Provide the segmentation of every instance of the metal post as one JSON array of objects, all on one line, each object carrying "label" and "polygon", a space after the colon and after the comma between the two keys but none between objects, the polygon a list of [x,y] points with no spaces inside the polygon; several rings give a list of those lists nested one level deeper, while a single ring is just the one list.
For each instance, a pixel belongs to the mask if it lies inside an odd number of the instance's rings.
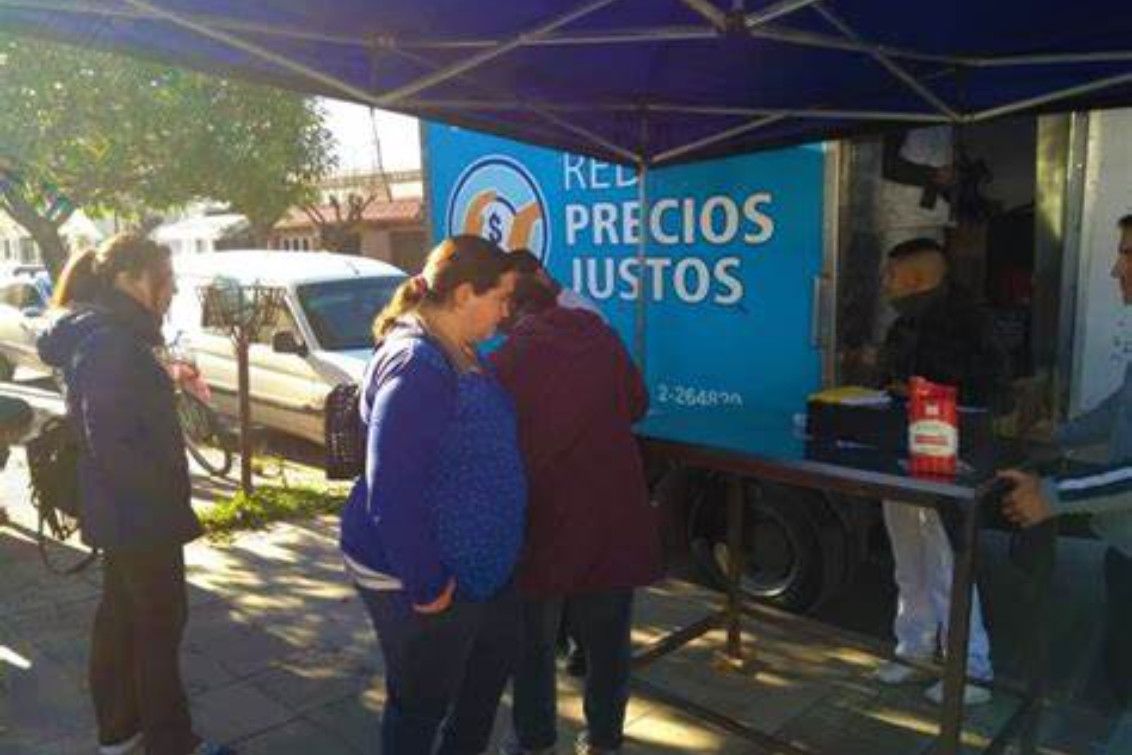
[{"label": "metal post", "polygon": [[250,403],[249,334],[244,326],[239,326],[234,339],[237,354],[238,370],[238,387],[240,438],[241,472],[241,490],[246,495],[251,495],[253,491],[252,472],[251,412]]},{"label": "metal post", "polygon": [[956,755],[960,751],[964,711],[964,690],[967,679],[969,639],[975,577],[977,565],[981,505],[983,498],[975,498],[963,513],[962,533],[955,547],[944,677],[944,692],[941,716],[941,732],[936,751],[937,755]]},{"label": "metal post", "polygon": [[741,632],[742,606],[741,578],[745,568],[745,559],[743,549],[744,508],[745,502],[743,480],[737,475],[733,475],[728,478],[727,491],[728,579],[728,595],[726,613],[727,637],[727,655],[732,661],[740,662],[744,660],[743,656]]},{"label": "metal post", "polygon": [[646,325],[648,302],[652,292],[647,284],[646,265],[649,237],[649,219],[647,182],[649,173],[648,145],[650,136],[649,131],[649,112],[646,106],[641,113],[640,138],[637,167],[638,209],[639,221],[637,259],[638,269],[637,306],[636,311],[634,351],[641,374],[647,382]]}]

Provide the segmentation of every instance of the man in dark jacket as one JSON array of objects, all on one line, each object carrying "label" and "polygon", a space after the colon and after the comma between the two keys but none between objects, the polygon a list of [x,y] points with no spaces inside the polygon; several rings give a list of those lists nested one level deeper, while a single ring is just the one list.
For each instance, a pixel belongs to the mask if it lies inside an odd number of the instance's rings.
[{"label": "man in dark jacket", "polygon": [[578,745],[578,753],[613,753],[621,747],[628,694],[633,589],[654,581],[661,573],[657,514],[649,502],[642,462],[631,427],[647,410],[647,395],[641,376],[615,333],[592,312],[556,306],[554,293],[531,274],[521,278],[512,304],[519,314],[506,342],[493,356],[501,380],[515,400],[529,489],[527,538],[516,580],[525,600],[526,646],[514,683],[514,740],[510,753],[551,753],[556,742],[555,641],[564,603],[568,602],[572,631],[576,633],[587,656],[585,707],[588,730]]},{"label": "man in dark jacket", "polygon": [[154,352],[163,345],[160,324],[175,289],[168,249],[138,236],[126,235],[113,238],[96,252],[85,252],[72,260],[59,283],[59,304],[70,309],[41,338],[37,347],[44,362],[63,371],[68,410],[82,437],[79,465],[83,541],[105,551],[103,590],[94,623],[89,674],[103,755],[128,754],[144,744],[146,755],[221,754],[228,749],[203,743],[194,733],[179,670],[179,653],[188,607],[182,546],[202,533],[190,504],[190,479],[171,381]]},{"label": "man in dark jacket", "polygon": [[[941,246],[932,239],[919,238],[896,245],[889,254],[884,283],[887,295],[899,316],[888,332],[881,354],[882,381],[895,394],[907,395],[908,381],[914,376],[958,387],[960,405],[987,408],[1001,404],[1006,364],[1003,352],[996,346],[988,317],[981,307],[948,280],[948,264]],[[892,546],[899,603],[894,626],[898,657],[921,662],[932,660],[941,646],[946,646],[943,635],[948,621],[953,555],[947,533],[937,511],[894,501],[884,501],[884,517]],[[989,644],[976,594],[971,621],[969,669],[971,676],[988,681],[993,677]],[[884,683],[895,684],[917,681],[923,677],[914,667],[894,662],[881,667],[875,676]],[[967,686],[964,698],[969,705],[989,701],[989,694],[983,687]],[[938,703],[942,698],[942,684],[935,684],[926,694]]]}]

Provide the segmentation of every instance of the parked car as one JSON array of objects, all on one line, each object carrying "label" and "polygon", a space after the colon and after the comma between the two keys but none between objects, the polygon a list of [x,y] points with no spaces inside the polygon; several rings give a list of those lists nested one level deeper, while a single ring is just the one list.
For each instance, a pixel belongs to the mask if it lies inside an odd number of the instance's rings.
[{"label": "parked car", "polygon": [[28,271],[0,278],[0,381],[11,380],[17,367],[23,367],[39,373],[50,374],[51,370],[39,360],[36,348],[36,340],[47,324],[47,312],[51,297],[51,282],[45,272]]},{"label": "parked car", "polygon": [[278,290],[284,304],[274,321],[254,332],[249,352],[252,417],[255,424],[322,443],[325,401],[333,387],[345,381],[359,381],[373,348],[372,321],[407,275],[401,269],[377,260],[326,253],[255,250],[189,255],[174,258],[178,289],[165,331],[168,339],[193,356],[211,390],[213,406],[222,416],[238,417],[238,373],[234,347],[226,332],[203,321],[202,290],[221,280],[245,290],[257,286]]}]

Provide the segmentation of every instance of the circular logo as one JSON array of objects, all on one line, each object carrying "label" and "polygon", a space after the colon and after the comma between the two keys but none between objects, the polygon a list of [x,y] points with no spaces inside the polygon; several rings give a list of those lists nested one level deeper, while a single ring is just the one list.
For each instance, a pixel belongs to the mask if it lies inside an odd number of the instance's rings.
[{"label": "circular logo", "polygon": [[550,251],[550,231],[545,201],[538,183],[526,168],[511,158],[499,155],[491,155],[479,159],[466,168],[456,182],[447,202],[447,226],[451,235],[466,233],[484,237],[508,251],[526,247],[547,265]]}]

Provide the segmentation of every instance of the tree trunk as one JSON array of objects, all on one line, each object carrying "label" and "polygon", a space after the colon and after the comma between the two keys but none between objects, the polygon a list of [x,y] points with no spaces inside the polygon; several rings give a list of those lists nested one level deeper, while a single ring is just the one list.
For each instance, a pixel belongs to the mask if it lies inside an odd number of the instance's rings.
[{"label": "tree trunk", "polygon": [[7,212],[17,224],[24,228],[36,243],[51,279],[57,282],[69,256],[69,250],[59,231],[62,222],[70,215],[69,211],[59,222],[51,221],[39,214],[34,207],[16,190],[5,188],[0,194],[0,208]]}]

